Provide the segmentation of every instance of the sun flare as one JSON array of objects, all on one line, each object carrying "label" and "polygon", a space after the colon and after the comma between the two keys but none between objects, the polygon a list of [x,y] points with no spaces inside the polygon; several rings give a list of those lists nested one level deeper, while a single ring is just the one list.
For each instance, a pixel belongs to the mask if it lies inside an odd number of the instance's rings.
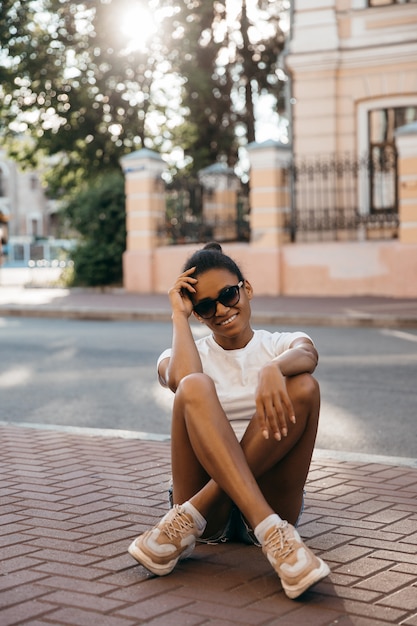
[{"label": "sun flare", "polygon": [[140,6],[136,6],[124,13],[121,19],[120,28],[123,35],[126,39],[126,47],[130,50],[145,50],[150,37],[157,31],[157,25],[151,12],[146,7]]}]

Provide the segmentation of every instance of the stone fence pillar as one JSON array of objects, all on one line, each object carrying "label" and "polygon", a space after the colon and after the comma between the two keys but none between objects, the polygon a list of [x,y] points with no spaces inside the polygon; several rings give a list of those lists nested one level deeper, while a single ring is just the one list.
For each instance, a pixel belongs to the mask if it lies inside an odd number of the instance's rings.
[{"label": "stone fence pillar", "polygon": [[288,174],[288,167],[291,163],[292,153],[290,147],[274,140],[269,140],[262,143],[253,143],[248,146],[248,152],[250,163],[250,203],[251,209],[250,216],[251,236],[248,253],[249,272],[252,282],[256,281],[257,288],[259,293],[278,295],[282,292],[282,257],[283,245],[289,241],[290,235],[286,228],[286,221],[291,212],[291,197],[290,178]]},{"label": "stone fence pillar", "polygon": [[126,210],[126,223],[127,235],[126,250],[123,257],[124,286],[126,290],[142,293],[151,293],[154,289],[154,275],[153,260],[154,250],[157,245],[157,226],[164,219],[165,211],[165,186],[160,176],[167,169],[165,163],[159,154],[147,149],[141,149],[122,158],[120,162],[125,176]]},{"label": "stone fence pillar", "polygon": [[228,167],[223,163],[216,163],[199,171],[198,176],[200,182],[203,188],[203,206],[204,220],[207,225],[213,227],[212,240],[219,241],[230,239],[231,241],[236,235],[237,211],[237,198],[240,182],[233,169]]},{"label": "stone fence pillar", "polygon": [[286,218],[291,213],[291,198],[290,181],[287,171],[292,155],[290,147],[274,140],[269,140],[262,143],[253,143],[248,146],[250,164],[251,214],[250,222],[251,226],[251,246],[263,248],[277,248],[290,240],[285,227]]},{"label": "stone fence pillar", "polygon": [[398,188],[399,198],[399,242],[417,244],[417,122],[414,123],[401,127],[396,132],[396,144],[398,152],[398,172],[399,184]]}]

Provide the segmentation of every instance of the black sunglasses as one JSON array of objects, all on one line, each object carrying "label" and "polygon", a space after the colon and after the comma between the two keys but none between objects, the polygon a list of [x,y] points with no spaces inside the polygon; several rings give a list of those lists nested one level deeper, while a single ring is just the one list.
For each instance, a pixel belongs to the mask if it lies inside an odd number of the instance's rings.
[{"label": "black sunglasses", "polygon": [[233,307],[240,301],[240,289],[243,285],[245,281],[240,281],[237,285],[224,288],[219,294],[217,299],[208,298],[203,300],[195,305],[194,305],[193,309],[195,313],[204,319],[209,319],[215,316],[217,308],[217,303],[221,303],[224,307]]}]

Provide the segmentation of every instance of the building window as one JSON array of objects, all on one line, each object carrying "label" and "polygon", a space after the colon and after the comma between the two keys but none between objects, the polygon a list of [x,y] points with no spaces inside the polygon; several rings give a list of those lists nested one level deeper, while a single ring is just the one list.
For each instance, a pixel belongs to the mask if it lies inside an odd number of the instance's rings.
[{"label": "building window", "polygon": [[412,3],[416,3],[417,1],[417,0],[368,0],[368,7],[385,6],[390,5],[394,5]]},{"label": "building window", "polygon": [[369,136],[370,144],[394,143],[394,134],[396,129],[400,127],[417,121],[417,106],[405,106],[401,107],[394,107],[373,109],[369,111]]},{"label": "building window", "polygon": [[393,211],[397,210],[397,155],[395,143],[395,130],[400,127],[413,122],[417,120],[417,106],[410,106],[406,107],[393,107],[376,109],[368,111],[369,145],[370,171],[370,212]]},{"label": "building window", "polygon": [[31,222],[31,234],[35,237],[37,237],[39,233],[38,232],[38,223],[37,219],[32,219]]}]

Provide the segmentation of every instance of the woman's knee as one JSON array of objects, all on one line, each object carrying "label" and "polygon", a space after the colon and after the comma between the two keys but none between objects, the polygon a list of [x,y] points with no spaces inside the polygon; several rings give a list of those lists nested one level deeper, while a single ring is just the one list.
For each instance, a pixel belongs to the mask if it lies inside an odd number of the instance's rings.
[{"label": "woman's knee", "polygon": [[318,381],[309,373],[304,373],[287,379],[287,390],[293,402],[300,402],[304,404],[315,404],[320,402],[320,389]]},{"label": "woman's knee", "polygon": [[178,385],[175,395],[175,402],[184,404],[205,402],[210,395],[216,393],[214,384],[211,378],[205,374],[197,372],[198,373],[192,373],[184,377]]},{"label": "woman's knee", "polygon": [[186,430],[196,421],[200,427],[208,423],[213,421],[222,410],[217,395],[214,383],[210,377],[203,373],[193,373],[183,378],[177,388],[174,399],[172,418],[173,427],[179,421],[186,425]]}]

